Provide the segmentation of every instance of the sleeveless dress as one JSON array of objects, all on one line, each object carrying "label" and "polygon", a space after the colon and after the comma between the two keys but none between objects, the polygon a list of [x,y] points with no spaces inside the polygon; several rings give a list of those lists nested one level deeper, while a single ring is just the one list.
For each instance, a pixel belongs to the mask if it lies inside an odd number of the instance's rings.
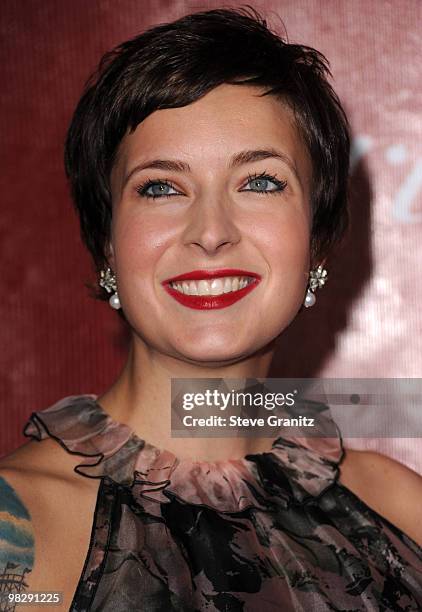
[{"label": "sleeveless dress", "polygon": [[338,482],[339,468],[344,452],[341,436],[327,405],[323,405],[317,420],[324,433],[334,426],[335,436],[319,438],[276,438],[270,452],[246,455],[243,459],[212,462],[183,460],[140,439],[127,425],[113,420],[96,401],[96,394],[68,396],[47,409],[32,413],[23,430],[24,435],[39,441],[48,437],[55,439],[67,452],[81,456],[81,462],[73,469],[83,477],[100,479],[89,547],[78,585],[70,608],[71,612],[177,612],[212,611],[237,612],[422,611],[422,548]]}]

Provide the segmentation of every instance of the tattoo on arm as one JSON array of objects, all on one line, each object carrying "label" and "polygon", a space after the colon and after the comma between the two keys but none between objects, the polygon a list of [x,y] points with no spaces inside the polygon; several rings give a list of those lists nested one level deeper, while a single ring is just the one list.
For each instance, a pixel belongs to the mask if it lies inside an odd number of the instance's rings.
[{"label": "tattoo on arm", "polygon": [[32,571],[34,562],[34,536],[31,518],[27,509],[13,488],[0,476],[0,612],[7,612],[15,610],[15,604],[8,602],[7,593],[23,593],[29,587],[25,580],[26,575]]}]

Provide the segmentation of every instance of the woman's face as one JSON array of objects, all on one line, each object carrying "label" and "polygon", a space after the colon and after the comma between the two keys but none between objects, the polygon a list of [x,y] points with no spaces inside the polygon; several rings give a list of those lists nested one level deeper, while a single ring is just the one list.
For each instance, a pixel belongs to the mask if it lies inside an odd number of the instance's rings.
[{"label": "woman's face", "polygon": [[[156,111],[145,119],[134,132],[123,139],[112,174],[113,214],[109,262],[115,273],[122,307],[135,335],[160,352],[186,361],[203,362],[232,362],[251,355],[265,346],[283,331],[296,315],[304,299],[308,279],[311,222],[310,199],[311,165],[304,145],[294,125],[292,112],[271,96],[259,97],[260,90],[253,87],[223,84],[188,106]],[[185,295],[165,282],[193,271],[217,272],[219,281],[182,280],[178,288],[190,294],[210,292],[213,296]],[[245,277],[249,274],[254,282],[240,291],[233,277]],[[232,270],[227,280],[222,271]]]}]

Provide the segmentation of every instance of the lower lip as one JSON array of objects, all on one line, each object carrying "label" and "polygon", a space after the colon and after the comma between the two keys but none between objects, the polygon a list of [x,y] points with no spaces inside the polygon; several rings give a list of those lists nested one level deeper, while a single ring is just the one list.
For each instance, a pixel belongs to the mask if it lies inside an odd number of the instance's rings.
[{"label": "lower lip", "polygon": [[186,295],[172,288],[169,284],[165,284],[164,287],[169,294],[180,303],[185,306],[193,309],[204,310],[225,308],[240,300],[254,289],[258,285],[259,280],[255,278],[252,282],[242,289],[218,295],[206,295],[202,296],[194,295]]}]

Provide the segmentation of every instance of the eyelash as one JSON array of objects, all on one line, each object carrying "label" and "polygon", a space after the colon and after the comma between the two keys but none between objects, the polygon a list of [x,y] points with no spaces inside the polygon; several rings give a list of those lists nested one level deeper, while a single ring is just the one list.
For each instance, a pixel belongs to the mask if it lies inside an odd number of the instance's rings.
[{"label": "eyelash", "polygon": [[[259,179],[272,181],[277,187],[277,189],[266,191],[256,191],[249,189],[243,191],[250,191],[250,192],[262,195],[273,195],[282,192],[286,187],[288,183],[284,180],[280,180],[275,177],[278,175],[271,175],[265,171],[261,173],[249,174],[247,183]],[[166,179],[148,179],[136,188],[137,193],[142,197],[151,198],[153,199],[166,197],[167,198],[173,197],[181,194],[161,194],[153,195],[146,193],[149,187],[159,184],[164,184],[174,189],[174,186]]]}]

